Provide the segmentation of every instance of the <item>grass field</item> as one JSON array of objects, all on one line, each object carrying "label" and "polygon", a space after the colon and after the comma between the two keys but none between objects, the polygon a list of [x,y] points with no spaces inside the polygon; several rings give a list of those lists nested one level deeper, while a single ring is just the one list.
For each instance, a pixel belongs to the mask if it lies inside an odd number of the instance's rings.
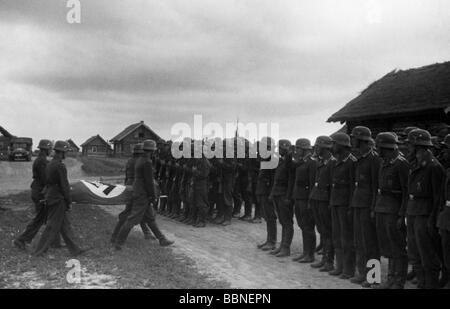
[{"label": "grass field", "polygon": [[114,158],[92,157],[81,157],[79,159],[82,163],[81,169],[87,174],[91,176],[117,176],[125,174],[125,168],[127,160],[126,158]]},{"label": "grass field", "polygon": [[[88,205],[75,205],[70,215],[71,222],[82,248],[91,248],[86,254],[77,258],[80,262],[83,270],[82,284],[69,284],[66,280],[66,274],[70,269],[65,267],[65,263],[71,258],[66,248],[58,249],[51,249],[45,257],[36,258],[30,254],[31,248],[26,253],[17,249],[11,244],[13,240],[24,229],[27,223],[33,216],[33,207],[29,200],[29,193],[25,193],[0,198],[0,205],[10,210],[0,212],[0,288],[177,288],[226,288],[229,284],[216,280],[212,280],[205,275],[199,273],[194,267],[193,261],[183,256],[175,256],[170,248],[161,248],[156,241],[144,240],[140,233],[131,233],[126,245],[122,251],[115,252],[109,243],[109,239],[116,220],[114,217],[97,207]],[[31,245],[35,245],[36,239]]]}]

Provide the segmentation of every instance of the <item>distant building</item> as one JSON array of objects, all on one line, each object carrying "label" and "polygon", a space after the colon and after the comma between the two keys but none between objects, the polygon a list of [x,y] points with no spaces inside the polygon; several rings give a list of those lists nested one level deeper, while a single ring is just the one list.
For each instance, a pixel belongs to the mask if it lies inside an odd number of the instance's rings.
[{"label": "distant building", "polygon": [[72,139],[68,139],[70,140],[67,140],[67,142],[70,146],[70,152],[75,153],[81,152],[80,151],[80,149],[75,143]]},{"label": "distant building", "polygon": [[152,139],[158,142],[162,140],[153,130],[142,121],[141,122],[133,124],[129,126],[124,130],[116,136],[109,141],[113,144],[113,154],[116,156],[130,156],[132,153],[133,146],[148,139]]},{"label": "distant building", "polygon": [[357,125],[363,125],[371,128],[374,134],[384,131],[391,131],[398,132],[409,126],[417,126],[436,133],[442,126],[450,123],[450,62],[446,62],[403,71],[395,71],[391,72],[372,84],[359,95],[330,117],[327,122],[338,122],[345,123],[349,132]]},{"label": "distant building", "polygon": [[99,135],[95,135],[97,136],[93,136],[86,141],[81,145],[82,149],[82,155],[85,156],[107,156],[111,154],[112,152],[111,146]]}]

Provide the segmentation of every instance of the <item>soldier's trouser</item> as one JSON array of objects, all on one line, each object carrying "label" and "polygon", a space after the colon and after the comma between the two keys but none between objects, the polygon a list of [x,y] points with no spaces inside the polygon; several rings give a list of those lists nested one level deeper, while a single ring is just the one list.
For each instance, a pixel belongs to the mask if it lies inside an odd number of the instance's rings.
[{"label": "soldier's trouser", "polygon": [[323,260],[328,263],[334,263],[334,252],[332,238],[332,227],[331,210],[329,206],[329,201],[324,201],[310,200],[311,206],[317,213],[319,222],[320,222],[322,232],[321,233],[321,241],[323,245]]},{"label": "soldier's trouser", "polygon": [[200,186],[196,186],[194,190],[194,204],[197,210],[198,218],[198,222],[205,223],[209,207],[208,202],[208,188],[206,183],[204,183],[204,184]]},{"label": "soldier's trouser", "polygon": [[231,220],[232,216],[233,208],[233,183],[232,179],[233,175],[231,174],[223,177],[223,191],[222,196],[223,212],[225,220]]},{"label": "soldier's trouser", "polygon": [[303,254],[309,257],[313,257],[316,246],[316,240],[315,223],[313,213],[311,209],[308,204],[308,200],[295,200],[295,214],[298,225],[302,232]]},{"label": "soldier's trouser", "polygon": [[67,246],[67,247],[71,254],[77,254],[81,249],[76,245],[73,231],[68,217],[66,211],[66,205],[65,201],[61,200],[47,205],[47,224],[44,230],[38,243],[35,251],[35,255],[40,255],[46,252],[57,237],[60,233],[62,237]]},{"label": "soldier's trouser", "polygon": [[427,216],[407,216],[407,232],[408,256],[414,270],[415,270],[418,281],[418,286],[428,288],[438,288],[439,282],[440,261],[438,251],[438,240],[437,229],[435,234],[430,234],[427,225],[429,217]]},{"label": "soldier's trouser", "polygon": [[257,197],[258,201],[262,208],[262,215],[266,222],[267,236],[267,242],[270,243],[275,244],[277,239],[277,222],[276,224],[277,217],[274,204],[273,202],[269,200],[268,195],[258,195]]},{"label": "soldier's trouser", "polygon": [[214,212],[215,207],[217,211],[217,216],[222,215],[224,214],[222,213],[218,213],[220,212],[219,205],[219,201],[220,197],[217,186],[212,186],[214,187],[211,187],[208,193],[208,203],[209,205],[208,216],[212,216]]},{"label": "soldier's trouser", "polygon": [[292,241],[294,233],[293,224],[293,215],[294,210],[293,204],[290,200],[286,200],[284,196],[274,196],[274,202],[279,218],[280,223],[282,226],[282,234],[281,247],[286,248],[290,248]]},{"label": "soldier's trouser", "polygon": [[[41,201],[45,198],[40,192],[40,191],[32,189],[32,193],[31,197],[33,202],[35,206],[35,216],[27,226],[25,230],[17,239],[26,243],[30,243],[37,234],[42,226],[46,224],[47,216],[47,210],[45,206]],[[52,244],[52,247],[59,247],[61,244],[60,234],[59,233]]]},{"label": "soldier's trouser", "polygon": [[406,227],[404,226],[400,229],[397,228],[398,214],[376,213],[376,228],[379,247],[381,256],[389,258],[393,264],[391,269],[389,269],[388,280],[393,281],[399,285],[404,286],[406,279],[408,264],[408,258],[406,248]]},{"label": "soldier's trouser", "polygon": [[179,186],[177,181],[176,183],[173,184],[170,194],[171,208],[171,214],[175,215],[179,215],[181,207],[181,199],[179,193],[178,195],[179,190]]},{"label": "soldier's trouser", "polygon": [[369,207],[361,208],[356,206],[353,210],[353,218],[354,238],[356,253],[356,263],[359,275],[366,277],[367,271],[367,261],[373,259],[380,260],[375,224],[374,220],[371,217],[371,210]]},{"label": "soldier's trouser", "polygon": [[[113,233],[111,238],[114,240],[116,239],[118,234],[124,223],[125,223],[128,216],[131,212],[132,206],[132,202],[128,202],[130,203],[127,203],[125,208],[118,216],[118,221],[113,231]],[[144,221],[141,221],[140,226],[144,234],[149,234],[150,230],[147,225]]]},{"label": "soldier's trouser", "polygon": [[18,240],[23,242],[30,243],[37,234],[42,226],[46,223],[47,217],[47,210],[44,205],[40,201],[45,197],[41,195],[36,195],[32,194],[32,199],[34,203],[35,207],[35,216],[32,220],[27,226],[25,231],[18,237]]},{"label": "soldier's trouser", "polygon": [[450,231],[444,229],[440,229],[441,240],[443,253],[443,265],[445,269],[445,271],[449,272],[450,270]]},{"label": "soldier's trouser", "polygon": [[355,254],[353,228],[353,221],[352,214],[347,206],[331,206],[332,224],[332,233],[333,245],[336,252],[336,259],[337,263],[336,267],[344,272],[342,273],[353,276],[355,272]]},{"label": "soldier's trouser", "polygon": [[[255,188],[253,188],[253,190],[251,194],[251,198],[252,202],[255,206],[254,217],[256,219],[261,219],[262,217],[262,208],[256,195],[254,190]],[[251,213],[251,208],[250,210],[250,215]],[[256,187],[256,185],[254,186]]]}]

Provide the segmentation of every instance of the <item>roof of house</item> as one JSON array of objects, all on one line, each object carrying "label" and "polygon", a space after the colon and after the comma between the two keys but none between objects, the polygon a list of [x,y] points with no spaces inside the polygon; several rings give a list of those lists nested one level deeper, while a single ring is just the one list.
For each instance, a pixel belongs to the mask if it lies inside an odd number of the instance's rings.
[{"label": "roof of house", "polygon": [[0,127],[0,134],[1,134],[6,137],[9,138],[13,137],[13,135],[11,134],[5,129],[1,126]]},{"label": "roof of house", "polygon": [[158,134],[157,134],[148,126],[142,121],[139,122],[134,124],[133,124],[124,129],[123,131],[110,140],[111,142],[120,141],[133,132],[142,126],[154,134],[158,139],[158,140],[162,140],[161,139]]},{"label": "roof of house", "polygon": [[70,147],[74,147],[78,149],[80,148],[76,145],[76,144],[72,139],[68,139],[67,142],[68,143],[72,146]]},{"label": "roof of house", "polygon": [[417,112],[429,110],[445,109],[450,106],[450,62],[445,62],[407,70],[396,70],[389,73],[377,81],[373,83],[358,96],[349,102],[342,108],[328,119],[329,122],[345,121],[359,119],[369,119],[375,117],[386,116],[394,114]]},{"label": "roof of house", "polygon": [[93,141],[98,138],[99,139],[110,148],[112,147],[99,135],[94,135],[96,136],[93,136],[88,139],[82,144],[80,145],[83,147],[89,144]]}]

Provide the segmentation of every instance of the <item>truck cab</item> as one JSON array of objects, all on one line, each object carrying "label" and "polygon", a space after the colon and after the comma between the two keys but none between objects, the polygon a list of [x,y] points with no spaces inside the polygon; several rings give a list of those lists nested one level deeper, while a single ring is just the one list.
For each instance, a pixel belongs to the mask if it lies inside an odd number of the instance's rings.
[{"label": "truck cab", "polygon": [[12,137],[11,142],[9,150],[9,160],[12,161],[20,160],[31,161],[32,153],[32,140],[31,138],[19,137]]}]

